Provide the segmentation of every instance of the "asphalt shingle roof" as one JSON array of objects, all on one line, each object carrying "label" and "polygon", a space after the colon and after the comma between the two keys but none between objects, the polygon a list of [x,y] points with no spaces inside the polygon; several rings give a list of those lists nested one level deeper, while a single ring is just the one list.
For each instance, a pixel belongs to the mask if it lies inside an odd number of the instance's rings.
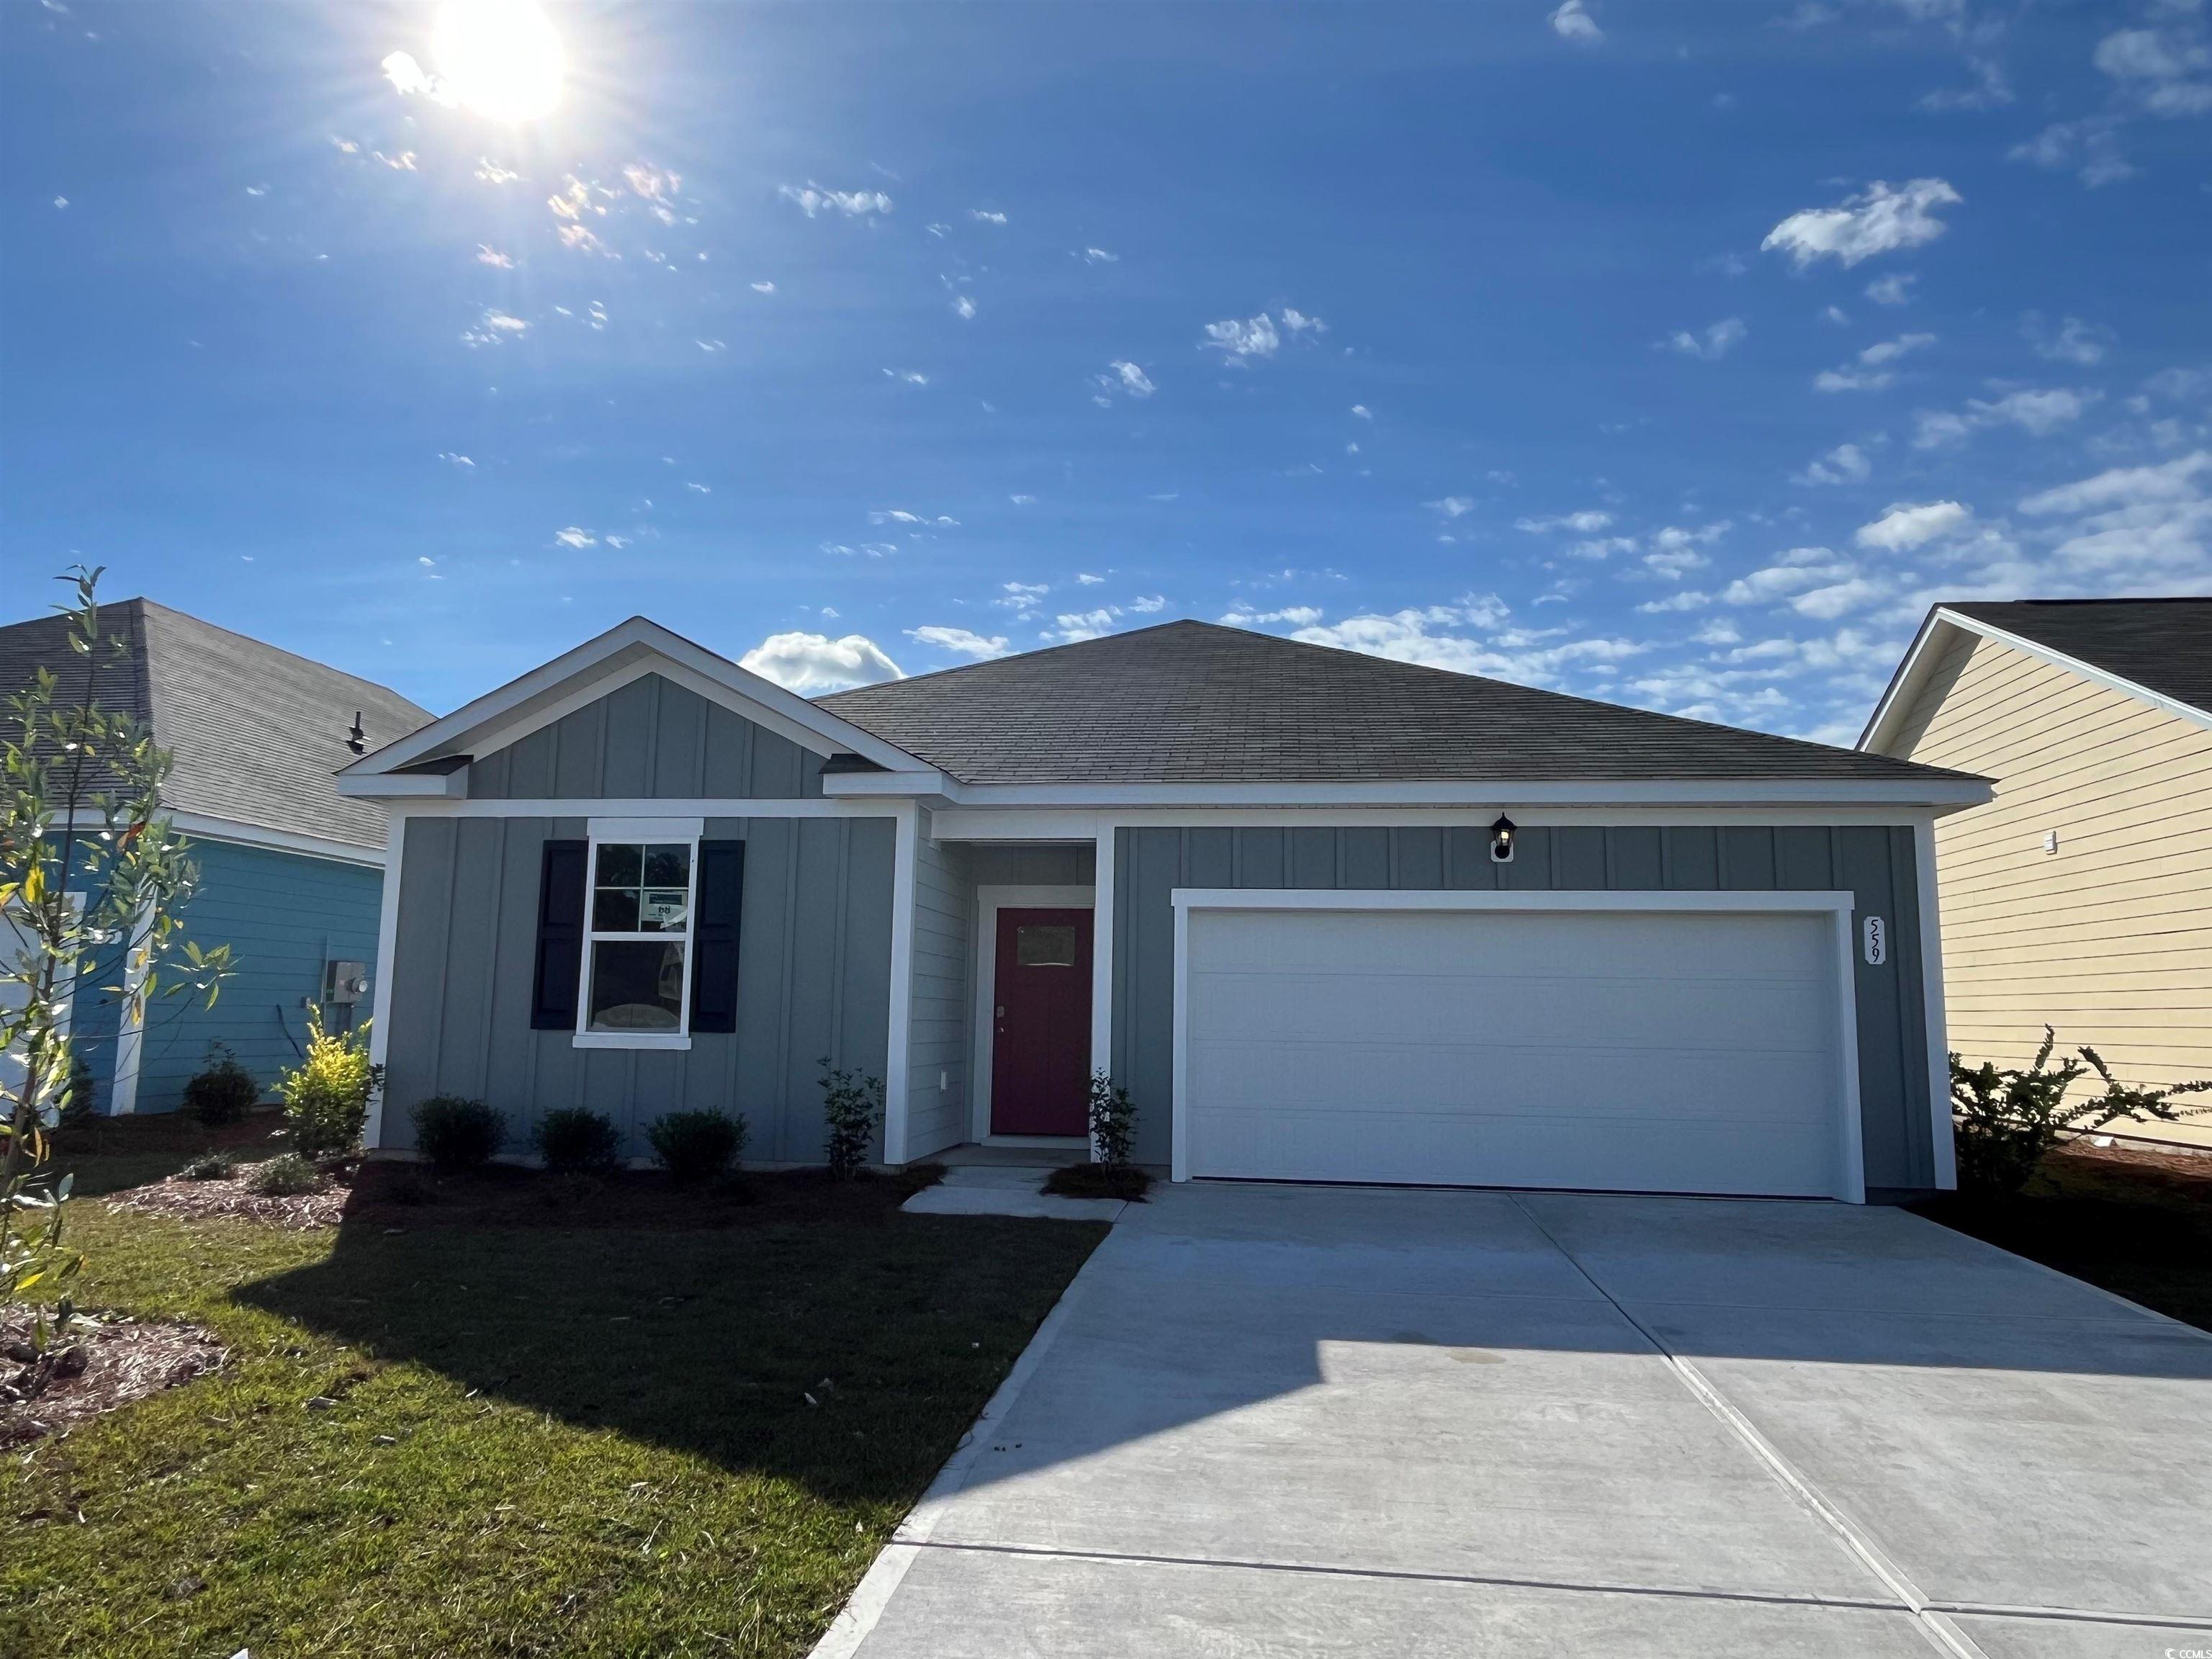
[{"label": "asphalt shingle roof", "polygon": [[[127,644],[120,659],[100,653],[94,693],[103,707],[135,714],[174,757],[165,799],[173,810],[381,849],[386,842],[386,814],[378,803],[339,796],[331,775],[354,758],[346,747],[347,732],[358,710],[372,750],[428,723],[430,713],[389,690],[142,599],[101,604],[101,629]],[[0,692],[11,693],[29,683],[40,665],[61,676],[65,695],[73,694],[86,662],[68,649],[65,619],[56,616],[0,627]]]},{"label": "asphalt shingle roof", "polygon": [[2212,598],[2148,598],[1959,603],[1942,607],[1991,625],[2162,695],[2212,714]]},{"label": "asphalt shingle roof", "polygon": [[1188,620],[829,696],[819,705],[969,784],[1080,783],[1899,780],[1964,776],[1884,757],[1679,718]]}]

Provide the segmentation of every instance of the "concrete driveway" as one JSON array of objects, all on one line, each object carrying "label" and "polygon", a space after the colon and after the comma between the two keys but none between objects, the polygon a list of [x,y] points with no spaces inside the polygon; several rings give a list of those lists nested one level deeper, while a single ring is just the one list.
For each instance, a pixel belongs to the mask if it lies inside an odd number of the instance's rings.
[{"label": "concrete driveway", "polygon": [[1173,1188],[1127,1211],[817,1653],[875,1659],[1122,1656],[1963,1655],[2019,1659],[2212,1653],[2212,1338],[1899,1211],[1820,1204],[1258,1186]]}]

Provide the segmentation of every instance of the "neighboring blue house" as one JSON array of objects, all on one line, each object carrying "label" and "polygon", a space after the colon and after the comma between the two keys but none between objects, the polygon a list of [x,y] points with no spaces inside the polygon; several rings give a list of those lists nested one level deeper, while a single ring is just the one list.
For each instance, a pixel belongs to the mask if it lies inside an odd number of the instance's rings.
[{"label": "neighboring blue house", "polygon": [[[96,1109],[104,1113],[174,1111],[215,1041],[223,1042],[264,1086],[297,1060],[305,1041],[309,1003],[324,1002],[337,1026],[368,1016],[369,993],[348,981],[373,979],[386,845],[386,815],[380,803],[340,797],[332,774],[356,757],[349,738],[374,750],[429,721],[428,713],[392,691],[138,598],[100,606],[102,632],[125,642],[120,656],[101,655],[94,695],[104,708],[136,714],[174,760],[165,799],[200,869],[200,886],[181,916],[185,937],[207,948],[229,945],[237,967],[212,1008],[157,995],[137,1020],[123,1019],[115,963],[85,977],[71,1018],[76,1048],[93,1071]],[[70,652],[61,617],[0,627],[0,685],[12,693],[43,664],[62,678],[64,696],[80,691],[86,664]]]}]

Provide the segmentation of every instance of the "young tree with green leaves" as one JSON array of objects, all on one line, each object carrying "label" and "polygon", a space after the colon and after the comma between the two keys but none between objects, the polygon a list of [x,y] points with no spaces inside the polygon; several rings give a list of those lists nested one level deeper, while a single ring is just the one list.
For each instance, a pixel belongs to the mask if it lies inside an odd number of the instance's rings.
[{"label": "young tree with green leaves", "polygon": [[[178,914],[197,887],[198,872],[161,807],[171,760],[135,715],[101,708],[95,696],[100,658],[122,656],[127,642],[102,635],[95,594],[100,569],[72,571],[76,604],[55,607],[67,618],[68,678],[42,665],[31,684],[8,698],[0,721],[0,1304],[15,1300],[44,1281],[70,1279],[82,1263],[64,1249],[64,1215],[71,1179],[52,1170],[53,1132],[84,1085],[70,1038],[70,1008],[81,979],[106,962],[117,968],[124,1020],[136,1021],[155,994],[213,1000],[231,964],[228,946],[206,951],[180,936]],[[67,1328],[76,1310],[64,1294],[51,1325],[39,1318],[34,1342],[42,1348]]]}]

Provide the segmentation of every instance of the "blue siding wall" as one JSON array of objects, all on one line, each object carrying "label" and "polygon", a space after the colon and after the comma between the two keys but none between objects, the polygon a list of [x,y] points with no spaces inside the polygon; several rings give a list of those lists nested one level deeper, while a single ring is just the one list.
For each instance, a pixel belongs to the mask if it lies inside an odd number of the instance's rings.
[{"label": "blue siding wall", "polygon": [[[319,996],[326,960],[356,960],[374,964],[383,873],[377,868],[228,843],[199,841],[191,850],[201,872],[201,886],[182,915],[185,936],[207,949],[229,944],[236,965],[213,1007],[157,994],[147,1005],[136,1110],[143,1113],[176,1110],[186,1081],[203,1067],[210,1041],[222,1040],[265,1087],[297,1060],[307,1035],[306,1000]],[[119,982],[112,971],[82,988],[74,1018],[102,1037],[86,1055],[99,1082],[100,1109],[107,1110],[118,1012],[114,994],[96,988]],[[357,1014],[366,1020],[370,1003],[364,997]]]}]

